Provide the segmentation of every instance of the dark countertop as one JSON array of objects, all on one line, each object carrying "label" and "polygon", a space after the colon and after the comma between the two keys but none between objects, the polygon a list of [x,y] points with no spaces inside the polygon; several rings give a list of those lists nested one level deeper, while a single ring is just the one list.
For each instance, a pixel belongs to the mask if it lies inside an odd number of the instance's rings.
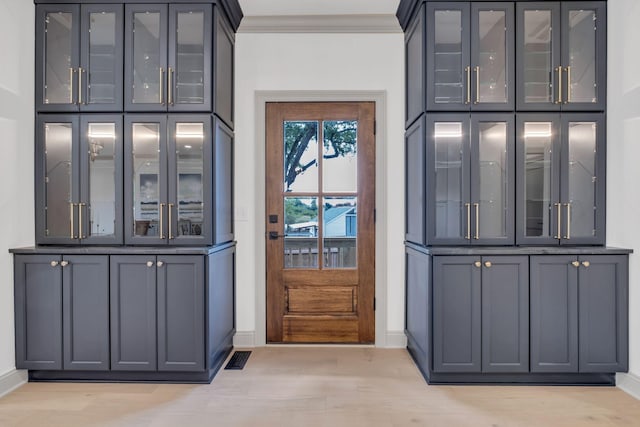
[{"label": "dark countertop", "polygon": [[9,252],[15,254],[31,254],[35,255],[40,254],[75,255],[147,255],[151,254],[166,255],[207,255],[222,251],[228,248],[235,246],[237,242],[230,242],[214,246],[187,247],[165,246],[76,246],[37,246],[17,248],[10,249]]},{"label": "dark countertop", "polygon": [[610,255],[629,254],[634,253],[632,249],[598,246],[555,246],[551,247],[547,246],[478,246],[471,247],[457,246],[436,246],[426,247],[405,242],[406,247],[430,255]]}]

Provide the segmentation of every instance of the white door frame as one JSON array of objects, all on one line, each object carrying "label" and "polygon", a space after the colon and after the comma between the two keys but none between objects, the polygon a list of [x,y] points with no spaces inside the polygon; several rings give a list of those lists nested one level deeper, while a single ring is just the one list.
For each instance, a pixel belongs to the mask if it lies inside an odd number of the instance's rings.
[{"label": "white door frame", "polygon": [[375,102],[376,133],[375,137],[376,153],[376,194],[375,293],[376,302],[375,321],[375,347],[387,347],[387,229],[386,216],[387,197],[386,174],[386,91],[255,91],[256,122],[255,145],[255,166],[256,221],[255,270],[255,331],[254,342],[255,346],[266,346],[266,231],[265,220],[266,216],[265,197],[265,147],[266,143],[265,104],[271,102]]}]

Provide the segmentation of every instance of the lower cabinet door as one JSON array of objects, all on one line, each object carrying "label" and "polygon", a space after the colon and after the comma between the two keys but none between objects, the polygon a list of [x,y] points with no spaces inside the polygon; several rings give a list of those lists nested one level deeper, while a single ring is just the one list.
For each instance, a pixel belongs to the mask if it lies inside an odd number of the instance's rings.
[{"label": "lower cabinet door", "polygon": [[495,256],[493,257],[482,257],[482,372],[507,372],[512,373],[529,371],[529,279],[528,256]]},{"label": "lower cabinet door", "polygon": [[109,370],[109,257],[105,255],[80,255],[78,256],[65,256],[61,263],[63,276],[63,352],[64,358],[63,369],[68,370]]},{"label": "lower cabinet door", "polygon": [[205,367],[205,354],[204,309],[205,305],[204,278],[204,256],[176,256],[158,256],[157,260],[158,342],[158,371],[203,371]]},{"label": "lower cabinet door", "polygon": [[111,370],[146,371],[155,371],[157,367],[156,294],[156,261],[155,256],[140,255],[115,255],[111,257],[110,272],[110,301],[111,323]]},{"label": "lower cabinet door", "polygon": [[62,368],[62,284],[61,257],[57,255],[15,255],[14,261],[15,277],[15,313],[16,343],[16,368],[21,369],[46,370],[58,370]]},{"label": "lower cabinet door", "polygon": [[530,332],[531,336],[530,345],[531,372],[544,372],[549,373],[558,372],[569,373],[578,371],[578,265],[577,256],[565,255],[542,255],[530,257]]},{"label": "lower cabinet door", "polygon": [[596,255],[579,257],[580,265],[578,272],[579,318],[579,372],[626,372],[628,368],[628,257],[624,255]]},{"label": "lower cabinet door", "polygon": [[480,257],[472,256],[434,256],[433,261],[433,348],[434,372],[481,372],[481,268],[474,263],[480,262]]}]

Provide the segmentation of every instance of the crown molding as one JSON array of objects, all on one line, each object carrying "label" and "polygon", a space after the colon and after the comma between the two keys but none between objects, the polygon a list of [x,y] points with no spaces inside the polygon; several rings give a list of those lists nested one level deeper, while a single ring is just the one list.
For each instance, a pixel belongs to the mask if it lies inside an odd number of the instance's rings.
[{"label": "crown molding", "polygon": [[395,15],[383,15],[314,15],[258,16],[244,16],[237,33],[403,33]]}]

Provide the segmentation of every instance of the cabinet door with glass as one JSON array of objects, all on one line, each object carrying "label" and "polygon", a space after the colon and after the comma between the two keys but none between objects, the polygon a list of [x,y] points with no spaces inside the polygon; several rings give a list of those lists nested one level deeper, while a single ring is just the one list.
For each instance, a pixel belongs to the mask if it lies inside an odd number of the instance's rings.
[{"label": "cabinet door with glass", "polygon": [[600,114],[581,113],[551,114],[520,114],[517,120],[517,192],[518,196],[516,222],[517,244],[556,244],[569,245],[592,244],[603,245],[605,238],[605,127],[604,116]]},{"label": "cabinet door with glass", "polygon": [[37,244],[122,244],[122,222],[121,218],[122,196],[122,116],[97,115],[93,116],[57,115],[40,115],[37,122],[36,167],[36,240]]},{"label": "cabinet door with glass", "polygon": [[175,116],[155,115],[128,115],[125,120],[125,174],[127,178],[125,188],[125,243],[130,244],[157,245],[207,245],[212,243],[211,177],[211,116]]},{"label": "cabinet door with glass", "polygon": [[438,114],[427,117],[427,171],[426,175],[427,189],[427,244],[480,245],[511,245],[514,240],[513,223],[514,202],[513,197],[515,176],[514,161],[513,115],[493,113],[489,114]]},{"label": "cabinet door with glass", "polygon": [[505,111],[512,110],[514,105],[514,5],[509,2],[480,2],[474,3],[452,2],[427,3],[427,111]]},{"label": "cabinet door with glass", "polygon": [[518,91],[517,110],[522,111],[604,111],[606,104],[606,2],[522,2],[517,4],[517,77]]},{"label": "cabinet door with glass", "polygon": [[103,5],[97,4],[75,5],[38,5],[37,11],[36,64],[36,107],[38,111],[57,112],[100,111],[118,111],[122,109],[123,18],[122,5]]}]

